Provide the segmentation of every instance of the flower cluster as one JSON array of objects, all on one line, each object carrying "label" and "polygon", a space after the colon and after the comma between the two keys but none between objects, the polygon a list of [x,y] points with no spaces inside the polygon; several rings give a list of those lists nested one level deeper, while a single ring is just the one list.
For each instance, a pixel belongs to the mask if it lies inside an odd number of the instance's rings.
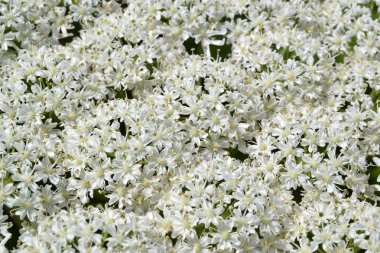
[{"label": "flower cluster", "polygon": [[369,0],[354,1],[212,0],[151,0],[147,1],[83,0],[5,0],[0,2],[0,251],[29,252],[339,252],[380,252],[380,106],[380,44],[379,1]]}]

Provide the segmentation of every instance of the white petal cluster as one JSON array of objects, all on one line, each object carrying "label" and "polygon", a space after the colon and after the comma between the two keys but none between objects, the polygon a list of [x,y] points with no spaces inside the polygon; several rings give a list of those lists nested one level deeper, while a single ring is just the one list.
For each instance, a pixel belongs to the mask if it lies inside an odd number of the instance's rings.
[{"label": "white petal cluster", "polygon": [[266,0],[136,0],[132,1],[100,0],[0,0],[0,251],[25,252],[299,252],[380,252],[380,20],[380,2],[373,0],[302,1]]}]

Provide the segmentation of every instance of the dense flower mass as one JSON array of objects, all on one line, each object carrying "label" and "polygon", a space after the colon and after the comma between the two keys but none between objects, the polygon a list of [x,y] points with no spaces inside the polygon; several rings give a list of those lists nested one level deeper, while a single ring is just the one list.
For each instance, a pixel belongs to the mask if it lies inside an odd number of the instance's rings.
[{"label": "dense flower mass", "polygon": [[305,1],[301,0],[129,0],[2,0],[0,7],[0,252],[195,252],[380,252],[380,150],[380,0]]}]

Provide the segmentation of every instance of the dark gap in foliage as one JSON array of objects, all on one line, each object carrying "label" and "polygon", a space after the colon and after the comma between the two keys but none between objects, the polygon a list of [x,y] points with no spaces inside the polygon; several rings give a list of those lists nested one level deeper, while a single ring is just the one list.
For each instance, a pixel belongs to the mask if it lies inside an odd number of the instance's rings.
[{"label": "dark gap in foliage", "polygon": [[195,43],[195,38],[190,37],[186,40],[185,40],[183,44],[188,54],[192,54],[201,55],[204,53],[203,50],[202,46],[200,42],[198,43],[199,44]]},{"label": "dark gap in foliage", "polygon": [[163,16],[162,15],[160,21],[165,24],[169,24],[169,19]]},{"label": "dark gap in foliage", "polygon": [[327,157],[326,151],[327,149],[327,145],[323,146],[317,146],[317,151],[322,154],[325,154],[325,157]]},{"label": "dark gap in foliage", "polygon": [[27,90],[26,88],[25,93],[32,93],[32,92],[31,88],[33,84],[32,82],[25,79],[21,79],[22,82],[27,85]]},{"label": "dark gap in foliage", "polygon": [[61,123],[61,121],[55,113],[54,111],[49,111],[51,112],[44,112],[43,114],[44,118],[42,120],[45,124],[46,120],[51,119],[52,124],[53,123],[55,123],[57,124],[55,128],[53,129],[57,129],[62,131],[64,128]]},{"label": "dark gap in foliage", "polygon": [[320,59],[318,55],[316,54],[314,54],[313,57],[313,64],[316,64],[319,60]]},{"label": "dark gap in foliage", "polygon": [[[350,198],[352,196],[353,190],[349,188],[345,185],[338,185],[340,189],[343,193],[346,198]],[[345,177],[347,176],[343,176],[343,179],[347,178]]]},{"label": "dark gap in foliage", "polygon": [[348,107],[350,104],[348,101],[345,101],[342,107],[340,107],[338,111],[341,112],[345,112]]},{"label": "dark gap in foliage", "polygon": [[115,153],[111,152],[113,153],[106,153],[107,157],[111,158],[111,159],[115,158]]},{"label": "dark gap in foliage", "polygon": [[205,89],[205,78],[201,77],[197,80],[196,79],[196,84],[197,86],[201,86],[203,92],[207,91]]},{"label": "dark gap in foliage", "polygon": [[[246,15],[242,13],[243,14],[238,14],[234,15],[233,19],[235,20],[233,21],[242,20],[248,20],[248,19],[247,15]],[[245,5],[248,6],[248,5],[249,4]]]},{"label": "dark gap in foliage", "polygon": [[123,45],[129,45],[133,47],[139,46],[144,42],[141,40],[135,43],[128,40],[124,37],[119,37],[118,39],[122,46]]},{"label": "dark gap in foliage", "polygon": [[116,0],[117,3],[121,5],[119,6],[123,9],[127,8],[128,6],[128,4],[123,0]]},{"label": "dark gap in foliage", "polygon": [[127,92],[123,90],[116,90],[115,94],[115,98],[118,99],[125,99],[127,95]]},{"label": "dark gap in foliage", "polygon": [[125,137],[126,135],[126,126],[124,121],[120,121],[119,119],[120,126],[119,130],[120,130],[121,135]]},{"label": "dark gap in foliage", "polygon": [[225,44],[222,46],[210,45],[210,53],[212,58],[218,60],[223,61],[226,59],[230,58],[232,51],[232,44]]},{"label": "dark gap in foliage", "polygon": [[149,76],[150,74],[149,80],[153,80],[155,78],[152,76],[154,72],[154,70],[158,68],[158,62],[156,58],[154,58],[153,60],[152,58],[152,63],[146,62],[145,65],[149,71]]},{"label": "dark gap in foliage", "polygon": [[172,238],[172,231],[170,231],[166,233],[165,238],[170,238],[171,241],[173,245],[175,245],[178,239],[176,238]]},{"label": "dark gap in foliage", "polygon": [[129,99],[133,99],[134,97],[133,98],[133,94],[132,90],[126,90],[127,98]]},{"label": "dark gap in foliage", "polygon": [[342,148],[339,146],[337,146],[335,150],[335,154],[337,158],[341,153]]},{"label": "dark gap in foliage", "polygon": [[300,204],[302,200],[303,196],[302,197],[302,192],[304,189],[300,186],[296,187],[298,188],[292,190],[292,192],[293,200],[296,201],[297,204]]},{"label": "dark gap in foliage", "polygon": [[70,171],[66,171],[64,175],[64,176],[66,179],[70,179],[72,174],[73,173],[69,170]]},{"label": "dark gap in foliage", "polygon": [[[368,183],[372,185],[374,184],[378,184],[377,179],[380,174],[380,166],[377,166],[373,161],[373,156],[369,156],[365,158],[367,159],[366,160],[367,164],[372,164],[367,167],[367,171],[366,174],[370,176],[369,177]],[[379,193],[378,195],[380,196]]]},{"label": "dark gap in foliage", "polygon": [[71,43],[73,41],[75,37],[79,37],[80,33],[80,31],[82,28],[81,24],[78,22],[74,22],[72,23],[74,27],[73,29],[68,29],[68,33],[72,33],[74,35],[72,36],[71,36],[59,39],[58,42],[61,43],[59,44],[64,46],[68,43]]},{"label": "dark gap in foliage", "polygon": [[[223,183],[225,183],[225,180],[223,179],[218,181],[215,183],[215,185],[216,189],[217,188]],[[213,182],[208,182],[207,186],[210,185],[214,184]]]},{"label": "dark gap in foliage", "polygon": [[193,227],[196,232],[197,236],[200,238],[202,234],[202,232],[203,232],[205,228],[205,224],[201,223],[202,224],[199,224],[194,227]]},{"label": "dark gap in foliage", "polygon": [[380,98],[380,91],[376,91],[376,90],[371,88],[368,84],[366,79],[363,81],[366,82],[367,87],[365,93],[367,95],[371,98],[373,103],[373,107],[372,110],[376,111],[379,104]]},{"label": "dark gap in foliage", "polygon": [[249,155],[241,152],[238,149],[238,147],[234,147],[236,148],[231,148],[225,149],[229,154],[230,157],[237,159],[241,161],[243,161],[247,159],[248,157],[249,159]]},{"label": "dark gap in foliage", "polygon": [[335,63],[339,63],[343,64],[344,62],[344,58],[345,60],[346,54],[342,52],[340,53],[336,56],[335,57]]},{"label": "dark gap in foliage", "polygon": [[20,232],[19,232],[22,227],[21,226],[21,222],[17,216],[13,215],[12,216],[10,210],[7,206],[3,205],[3,213],[8,216],[6,222],[10,222],[12,225],[8,230],[11,234],[12,235],[10,239],[5,243],[5,248],[10,250],[15,248],[17,247],[17,243],[20,236]]},{"label": "dark gap in foliage", "polygon": [[366,87],[365,94],[368,95],[372,95],[370,94],[374,91],[373,90],[367,83],[367,89]]},{"label": "dark gap in foliage", "polygon": [[89,202],[85,204],[85,207],[90,206],[95,206],[101,205],[103,207],[108,203],[109,199],[102,193],[98,190],[94,190],[93,194],[93,198],[90,198]]},{"label": "dark gap in foliage", "polygon": [[296,57],[296,53],[294,51],[290,51],[289,47],[284,47],[286,48],[281,47],[281,48],[274,50],[278,53],[281,54],[284,60],[284,61],[288,61],[287,60],[292,58],[292,59]]},{"label": "dark gap in foliage", "polygon": [[355,50],[354,49],[354,47],[357,43],[357,37],[355,34],[350,40],[348,43],[349,49],[351,51]]},{"label": "dark gap in foliage", "polygon": [[369,5],[371,12],[371,17],[374,21],[375,20],[379,17],[379,12],[378,8],[379,8],[375,1],[370,1],[370,7]]}]

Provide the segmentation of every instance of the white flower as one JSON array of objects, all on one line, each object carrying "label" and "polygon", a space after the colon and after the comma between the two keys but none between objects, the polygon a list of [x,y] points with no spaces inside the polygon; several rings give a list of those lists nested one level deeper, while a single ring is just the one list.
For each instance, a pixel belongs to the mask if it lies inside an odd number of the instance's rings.
[{"label": "white flower", "polygon": [[112,165],[113,169],[112,172],[113,176],[113,180],[117,181],[120,180],[125,184],[126,184],[131,181],[131,182],[135,182],[137,177],[141,174],[140,168],[142,164],[136,163],[135,157],[130,155],[123,155],[117,152],[115,160],[114,158],[113,161]]},{"label": "white flower", "polygon": [[286,159],[285,166],[286,172],[282,173],[281,176],[287,189],[296,189],[298,185],[302,185],[306,183],[309,178],[307,175],[303,174],[303,168],[302,163],[298,164],[296,164],[294,160],[290,159]]},{"label": "white flower", "polygon": [[1,49],[5,51],[7,51],[9,46],[11,46],[17,48],[16,44],[13,41],[14,37],[14,33],[13,32],[9,32],[5,33],[5,28],[7,28],[3,25],[0,25],[0,41]]},{"label": "white flower", "polygon": [[226,251],[231,251],[233,246],[231,245],[236,244],[238,244],[238,237],[237,233],[233,232],[232,231],[233,226],[233,222],[229,221],[223,221],[218,223],[217,228],[217,232],[212,234],[211,243],[216,243],[218,249]]},{"label": "white flower", "polygon": [[203,237],[199,238],[195,233],[192,233],[186,238],[184,243],[181,245],[181,249],[177,252],[183,253],[187,252],[202,253],[210,252],[210,250],[208,248],[209,241],[207,237]]},{"label": "white flower", "polygon": [[14,198],[10,200],[10,204],[15,207],[16,212],[15,213],[20,216],[21,219],[24,219],[25,215],[30,221],[35,221],[36,217],[38,213],[38,209],[40,208],[40,202],[36,194],[31,195],[31,192],[27,189],[22,189],[19,194],[19,195]]},{"label": "white flower", "polygon": [[321,166],[314,172],[312,172],[313,176],[318,180],[315,183],[319,189],[323,188],[328,190],[326,191],[330,193],[337,191],[337,185],[341,185],[344,183],[342,177],[335,172],[332,168],[328,167]]},{"label": "white flower", "polygon": [[192,228],[195,226],[198,219],[195,216],[187,214],[183,214],[179,212],[175,212],[171,218],[173,226],[173,232],[172,234],[173,238],[180,236],[180,239],[186,238],[186,237],[195,232],[196,231]]},{"label": "white flower", "polygon": [[203,200],[201,208],[198,210],[199,222],[204,224],[206,229],[212,224],[214,225],[218,224],[219,220],[221,219],[220,215],[224,212],[224,208],[220,206],[218,206],[215,208],[214,208],[212,203],[204,201]]}]

